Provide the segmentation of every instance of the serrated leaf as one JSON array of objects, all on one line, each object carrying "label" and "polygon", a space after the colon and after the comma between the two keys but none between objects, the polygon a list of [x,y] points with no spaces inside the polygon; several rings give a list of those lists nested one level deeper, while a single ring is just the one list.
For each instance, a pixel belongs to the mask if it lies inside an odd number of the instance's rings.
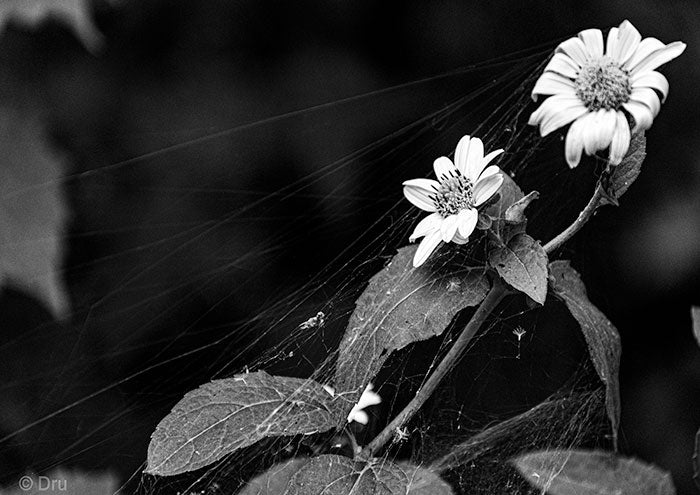
[{"label": "serrated leaf", "polygon": [[147,473],[164,476],[179,474],[206,466],[239,449],[253,444],[266,437],[309,434],[325,431],[338,426],[338,415],[331,395],[319,384],[309,379],[272,376],[262,371],[253,373],[241,374],[228,379],[215,380],[187,393],[158,425],[152,436],[148,451],[148,462]]},{"label": "serrated leaf", "polygon": [[53,18],[68,23],[74,33],[82,42],[87,49],[94,52],[100,49],[103,44],[103,36],[96,27],[92,18],[90,0],[0,0],[0,33],[8,23],[14,21],[29,27],[36,27],[49,18]]},{"label": "serrated leaf", "polygon": [[582,281],[579,274],[571,267],[569,261],[555,261],[550,264],[550,281],[553,292],[563,300],[572,315],[579,324],[588,347],[592,361],[597,372],[606,387],[606,408],[612,427],[614,442],[616,446],[620,414],[619,373],[621,346],[618,331],[608,319],[588,298],[585,286]]},{"label": "serrated leaf", "polygon": [[519,291],[524,293],[540,304],[544,304],[547,292],[547,254],[539,243],[526,234],[521,233],[514,236],[507,245],[493,250],[489,254],[489,264],[496,269],[501,277],[510,285]]},{"label": "serrated leaf", "polygon": [[476,268],[460,266],[452,253],[436,253],[421,267],[413,268],[412,261],[417,246],[409,246],[400,249],[388,265],[371,279],[367,288],[357,300],[355,310],[351,316],[343,339],[340,344],[334,384],[336,392],[346,395],[349,410],[392,352],[400,349],[414,342],[421,341],[442,334],[459,311],[469,306],[475,306],[483,300],[490,287],[484,266]]},{"label": "serrated leaf", "polygon": [[611,204],[617,205],[619,199],[628,189],[637,178],[641,171],[642,164],[646,155],[646,140],[644,132],[636,133],[631,139],[630,148],[620,164],[611,168],[609,174],[605,180],[604,188],[607,202]]},{"label": "serrated leaf", "polygon": [[618,457],[602,451],[566,450],[550,450],[525,454],[512,461],[522,476],[539,489],[553,495],[675,495],[675,489],[670,474],[657,467],[635,459]]},{"label": "serrated leaf", "polygon": [[239,495],[279,495],[285,492],[293,475],[297,473],[300,469],[311,460],[308,458],[295,458],[288,461],[272,466],[269,470],[249,481],[239,493]]},{"label": "serrated leaf", "polygon": [[700,307],[694,305],[691,309],[691,316],[693,331],[693,333],[699,346],[700,344]]},{"label": "serrated leaf", "polygon": [[0,180],[0,284],[10,284],[26,290],[39,298],[59,317],[65,314],[68,308],[68,300],[60,271],[63,252],[63,236],[67,214],[64,195],[62,189],[63,165],[56,155],[49,150],[37,119],[30,112],[2,109],[0,120],[0,143],[1,149]]},{"label": "serrated leaf", "polygon": [[453,493],[450,487],[436,475],[422,468],[405,463],[397,464],[385,459],[376,459],[367,463],[356,461],[346,457],[335,455],[323,455],[312,459],[302,467],[292,476],[284,495],[319,495],[323,494],[348,495],[449,495]]}]

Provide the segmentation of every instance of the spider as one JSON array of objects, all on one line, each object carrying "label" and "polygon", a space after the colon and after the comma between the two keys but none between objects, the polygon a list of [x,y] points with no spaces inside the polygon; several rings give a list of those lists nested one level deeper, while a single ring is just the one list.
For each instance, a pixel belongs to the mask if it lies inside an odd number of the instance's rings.
[{"label": "spider", "polygon": [[397,427],[394,431],[394,440],[399,443],[408,440],[410,434],[407,429],[408,428],[403,428]]}]

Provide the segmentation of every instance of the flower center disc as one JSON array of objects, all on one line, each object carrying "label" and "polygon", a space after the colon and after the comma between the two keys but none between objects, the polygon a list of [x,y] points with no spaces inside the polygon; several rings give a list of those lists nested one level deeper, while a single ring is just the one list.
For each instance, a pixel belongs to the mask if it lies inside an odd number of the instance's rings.
[{"label": "flower center disc", "polygon": [[615,61],[606,55],[596,60],[593,60],[584,65],[575,80],[576,94],[589,110],[608,109],[617,109],[629,100],[632,90],[629,73]]},{"label": "flower center disc", "polygon": [[438,179],[440,184],[432,198],[437,210],[440,215],[444,218],[457,213],[462,210],[472,208],[473,204],[473,187],[471,181],[458,172],[456,174],[446,177],[441,177]]}]

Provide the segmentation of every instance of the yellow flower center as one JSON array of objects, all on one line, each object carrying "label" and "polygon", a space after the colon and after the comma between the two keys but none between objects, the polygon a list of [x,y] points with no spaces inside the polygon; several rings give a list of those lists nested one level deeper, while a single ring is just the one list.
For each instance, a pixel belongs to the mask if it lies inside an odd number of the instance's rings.
[{"label": "yellow flower center", "polygon": [[457,170],[448,176],[438,177],[439,187],[435,188],[435,193],[431,197],[439,214],[444,218],[457,213],[462,210],[472,208],[474,203],[473,198],[473,186],[471,181]]},{"label": "yellow flower center", "polygon": [[589,110],[608,109],[619,109],[622,104],[629,101],[632,90],[629,72],[621,67],[619,63],[606,55],[598,59],[592,60],[582,67],[575,81],[576,94]]}]

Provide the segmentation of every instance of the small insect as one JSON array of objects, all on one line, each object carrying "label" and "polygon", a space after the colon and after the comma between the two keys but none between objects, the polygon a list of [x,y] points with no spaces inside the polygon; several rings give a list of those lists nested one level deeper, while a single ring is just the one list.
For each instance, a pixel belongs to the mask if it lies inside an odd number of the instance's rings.
[{"label": "small insect", "polygon": [[516,359],[520,359],[521,355],[521,340],[523,336],[528,332],[521,327],[519,326],[514,329],[512,333],[517,337],[518,347],[518,353],[516,357]]},{"label": "small insect", "polygon": [[399,443],[408,440],[410,434],[406,428],[397,427],[394,431],[394,440]]},{"label": "small insect", "polygon": [[325,314],[319,311],[315,316],[310,318],[299,325],[300,329],[304,330],[317,327],[319,328],[324,326],[325,322]]}]

